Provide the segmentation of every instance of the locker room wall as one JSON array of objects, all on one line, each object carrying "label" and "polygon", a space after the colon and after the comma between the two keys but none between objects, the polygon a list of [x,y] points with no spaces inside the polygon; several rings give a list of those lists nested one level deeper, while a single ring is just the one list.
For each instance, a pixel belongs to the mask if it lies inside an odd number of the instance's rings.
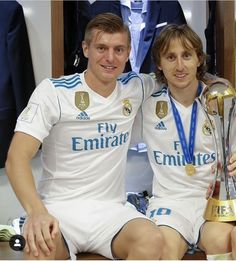
[{"label": "locker room wall", "polygon": [[[47,77],[51,77],[52,73],[51,52],[51,1],[24,0],[26,1],[21,0],[17,1],[23,6],[30,44],[34,70],[35,76],[36,84],[40,84],[41,80]],[[12,219],[19,216],[23,210],[9,184],[7,176],[5,174],[5,169],[0,167],[0,224],[5,224]],[[32,163],[34,175],[37,181],[40,175],[40,169],[39,156],[38,154]]]},{"label": "locker room wall", "polygon": [[42,1],[38,0],[17,0],[23,6],[29,37],[31,49],[33,64],[35,74],[36,84],[39,84],[43,79],[47,77],[51,77],[52,73],[52,66],[51,38],[52,40],[51,33],[51,2],[47,0]]},{"label": "locker room wall", "polygon": [[[36,84],[40,83],[42,79],[52,76],[52,52],[51,15],[51,2],[47,0],[42,1],[38,0],[19,0],[23,7],[30,41]],[[146,153],[138,154],[131,151],[129,153],[127,170],[128,176],[127,191],[140,191],[144,189],[150,190],[150,182],[151,184],[152,173],[148,163]],[[23,210],[15,196],[10,186],[7,178],[4,172],[4,169],[0,169],[0,224],[5,224],[10,220],[15,218],[22,214]],[[206,26],[206,1],[193,1],[179,0],[182,7],[189,25],[199,34],[205,46],[204,30]],[[41,170],[40,161],[40,155],[38,154],[33,160],[32,165],[33,171],[36,181],[39,179]],[[54,58],[56,61],[61,58],[54,54]],[[143,177],[145,177],[145,181],[143,181]],[[55,3],[58,1],[52,1]]]}]

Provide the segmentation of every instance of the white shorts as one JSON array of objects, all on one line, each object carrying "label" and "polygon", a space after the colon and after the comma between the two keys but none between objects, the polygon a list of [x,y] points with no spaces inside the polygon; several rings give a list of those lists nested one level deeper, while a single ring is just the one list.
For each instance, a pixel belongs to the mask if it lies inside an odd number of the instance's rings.
[{"label": "white shorts", "polygon": [[138,218],[148,218],[132,207],[126,206],[122,204],[110,202],[105,202],[93,200],[75,200],[77,201],[62,202],[58,202],[51,204],[46,204],[48,211],[59,220],[59,226],[67,244],[68,244],[69,251],[72,259],[76,259],[76,254],[80,252],[88,252],[100,254],[110,259],[113,259],[111,248],[111,244],[114,237],[128,221]]},{"label": "white shorts", "polygon": [[147,216],[153,220],[158,226],[164,225],[172,228],[179,232],[187,242],[189,246],[193,246],[193,247],[197,245],[199,240],[200,230],[205,221],[203,215],[207,202],[205,198],[199,199],[195,198],[191,199],[184,199],[178,200],[174,199],[170,199],[150,198],[149,204],[147,212]]}]

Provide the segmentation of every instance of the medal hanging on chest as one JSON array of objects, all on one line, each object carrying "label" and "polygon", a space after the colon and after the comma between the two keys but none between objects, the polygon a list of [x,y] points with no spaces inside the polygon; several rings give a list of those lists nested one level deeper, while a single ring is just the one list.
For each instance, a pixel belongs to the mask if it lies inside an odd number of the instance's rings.
[{"label": "medal hanging on chest", "polygon": [[195,174],[196,170],[194,165],[192,164],[187,164],[185,167],[186,174],[189,176],[191,176]]},{"label": "medal hanging on chest", "polygon": [[[186,163],[185,167],[185,171],[188,176],[192,176],[196,173],[196,169],[194,165],[194,156],[195,138],[196,134],[197,114],[197,108],[198,106],[196,101],[195,100],[192,106],[191,120],[190,125],[189,139],[189,143],[187,145],[187,142],[185,134],[184,129],[180,115],[170,95],[169,95],[172,108],[175,121],[177,130],[181,144],[181,145]],[[198,89],[198,96],[201,91],[201,86],[199,82]]]}]

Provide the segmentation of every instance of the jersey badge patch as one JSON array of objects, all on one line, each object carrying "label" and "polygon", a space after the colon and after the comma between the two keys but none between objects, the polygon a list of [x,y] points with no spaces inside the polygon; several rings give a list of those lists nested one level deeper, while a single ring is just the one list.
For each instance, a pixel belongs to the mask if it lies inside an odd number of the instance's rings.
[{"label": "jersey badge patch", "polygon": [[123,102],[123,113],[125,116],[129,116],[131,114],[132,110],[132,106],[129,100],[130,99],[124,99]]},{"label": "jersey badge patch", "polygon": [[168,106],[167,101],[157,101],[156,104],[156,113],[157,117],[161,119],[165,117],[167,115],[168,111]]},{"label": "jersey badge patch", "polygon": [[20,121],[22,121],[30,123],[32,122],[35,115],[36,115],[39,104],[33,103],[30,102],[20,115],[19,118]]},{"label": "jersey badge patch", "polygon": [[[205,136],[209,136],[212,135],[212,128],[209,122],[207,121],[209,120],[205,120],[202,127],[202,131]],[[212,122],[211,124],[213,124]],[[214,129],[214,126],[213,127]]]},{"label": "jersey badge patch", "polygon": [[75,93],[75,105],[78,109],[82,111],[86,110],[89,106],[90,103],[89,96],[88,92],[80,91],[79,91]]}]

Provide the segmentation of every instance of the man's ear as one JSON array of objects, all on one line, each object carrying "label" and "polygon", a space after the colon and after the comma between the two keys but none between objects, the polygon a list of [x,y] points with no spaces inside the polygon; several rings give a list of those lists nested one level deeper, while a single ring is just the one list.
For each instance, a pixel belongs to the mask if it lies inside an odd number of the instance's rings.
[{"label": "man's ear", "polygon": [[128,47],[128,55],[126,61],[127,62],[128,62],[130,54],[131,48],[132,47]]},{"label": "man's ear", "polygon": [[201,54],[198,58],[198,62],[197,67],[200,67],[204,62],[204,58]]},{"label": "man's ear", "polygon": [[86,58],[88,58],[88,48],[89,48],[87,43],[84,41],[83,40],[82,45],[83,53]]}]

